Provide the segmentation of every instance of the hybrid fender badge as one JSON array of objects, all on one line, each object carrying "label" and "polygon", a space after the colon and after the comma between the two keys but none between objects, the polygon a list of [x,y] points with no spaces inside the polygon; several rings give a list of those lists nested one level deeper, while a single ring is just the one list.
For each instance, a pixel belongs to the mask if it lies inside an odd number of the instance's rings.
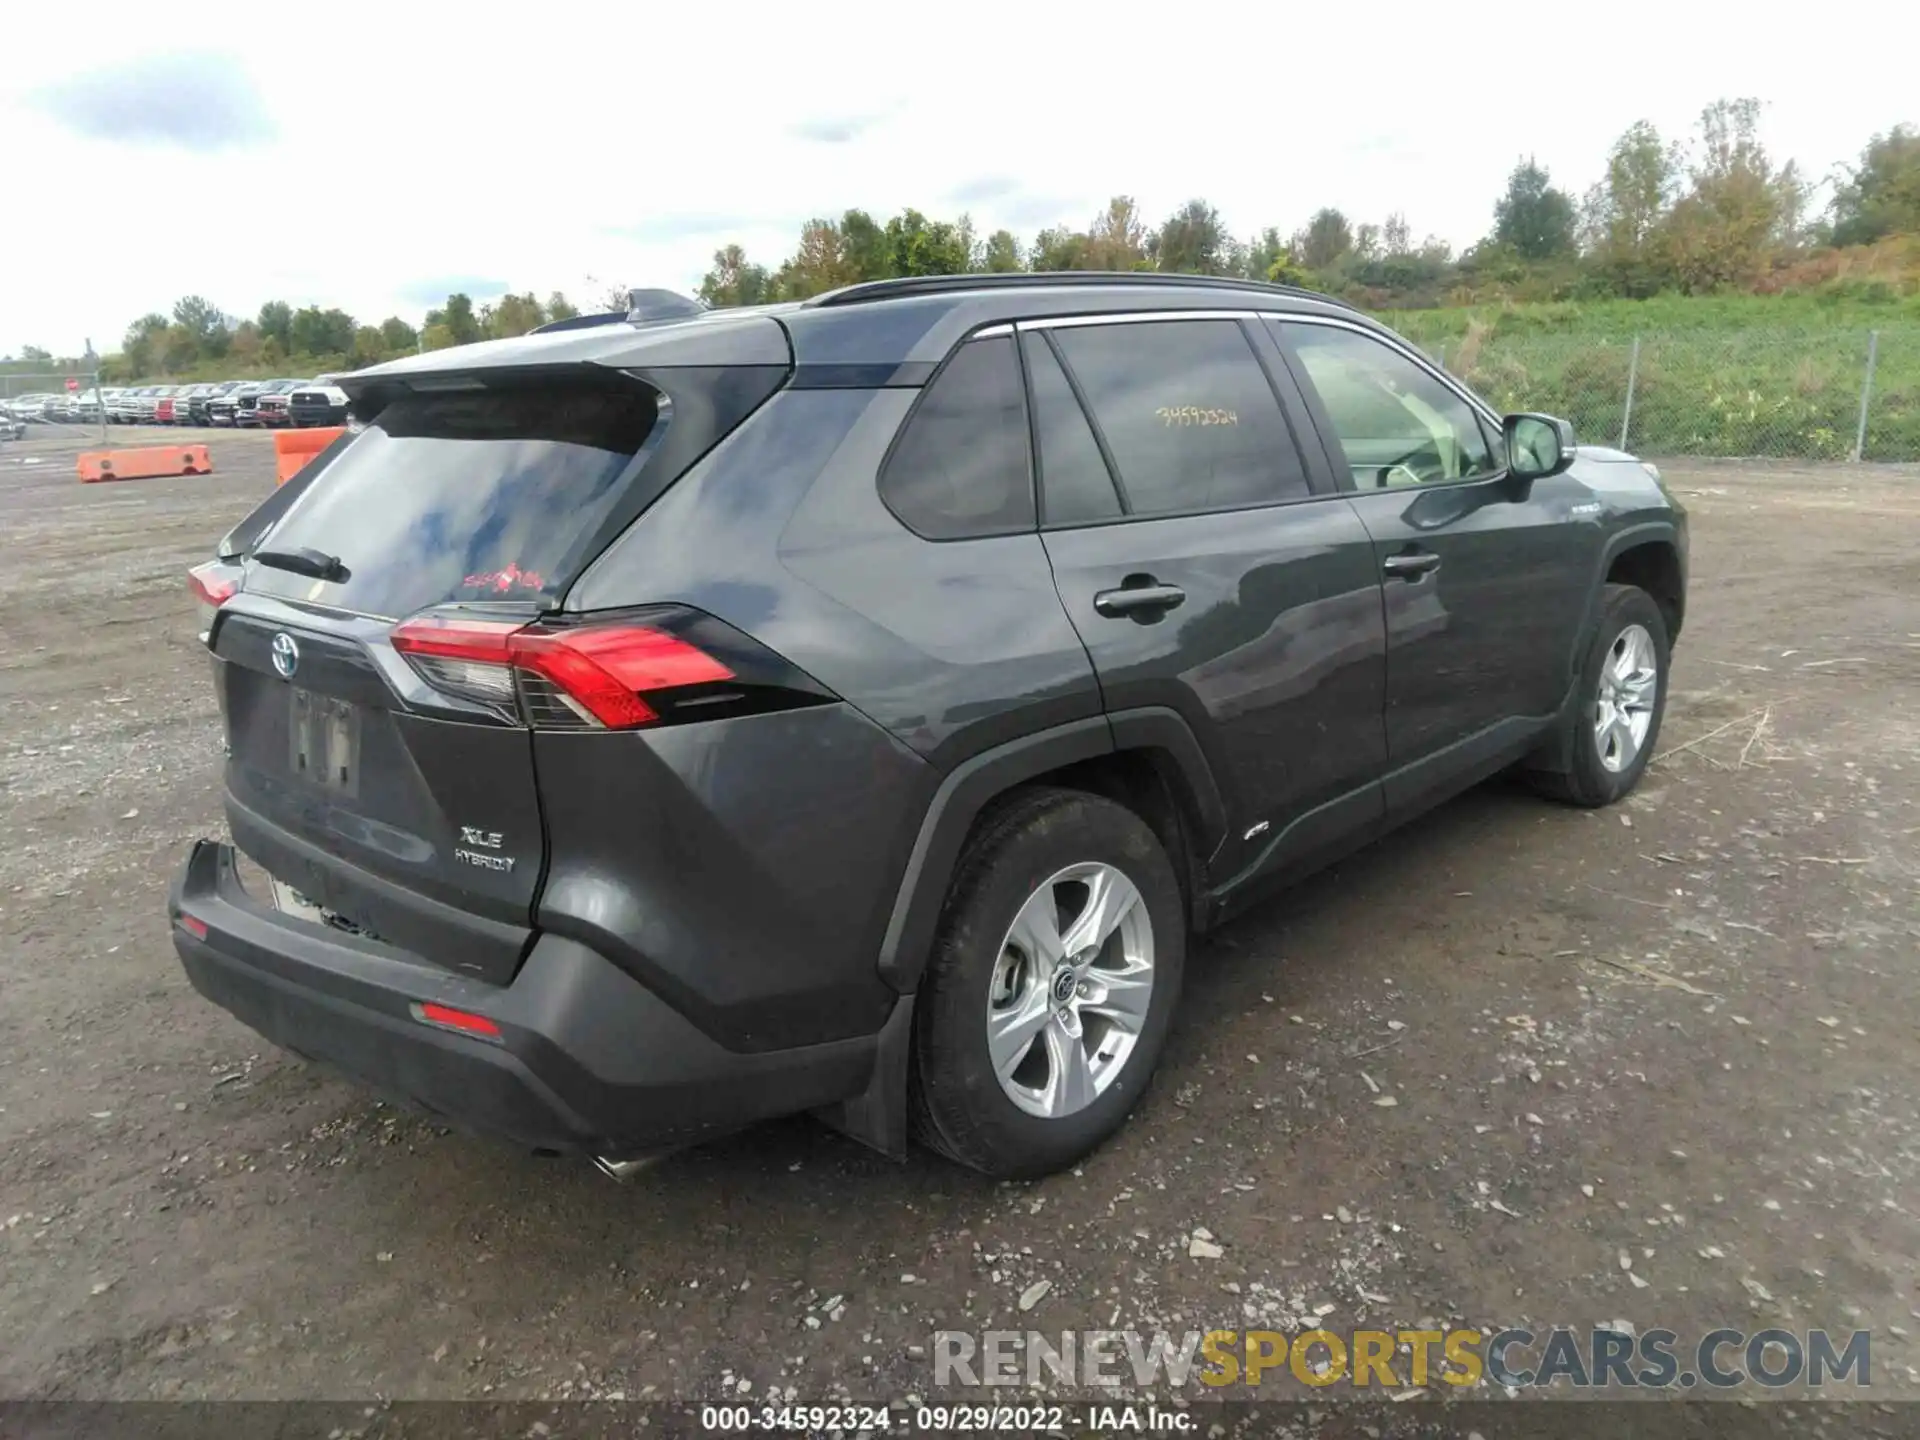
[{"label": "hybrid fender badge", "polygon": [[298,669],[300,657],[298,644],[291,635],[281,631],[274,636],[270,649],[273,668],[283,678],[292,678]]}]

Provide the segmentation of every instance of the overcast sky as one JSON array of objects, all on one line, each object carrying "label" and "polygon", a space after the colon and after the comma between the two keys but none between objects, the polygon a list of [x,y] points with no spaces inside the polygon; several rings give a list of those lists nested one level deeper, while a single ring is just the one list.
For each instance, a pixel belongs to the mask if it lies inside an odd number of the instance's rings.
[{"label": "overcast sky", "polygon": [[363,322],[419,314],[456,288],[483,302],[507,289],[565,290],[579,302],[611,283],[693,289],[717,245],[736,239],[761,263],[778,263],[806,217],[860,205],[882,218],[906,205],[1030,236],[1050,223],[1084,226],[1111,193],[1132,193],[1154,220],[1195,194],[1213,201],[1235,233],[1295,228],[1321,204],[1375,221],[1400,208],[1414,229],[1464,246],[1480,237],[1515,158],[1531,152],[1576,196],[1597,177],[1609,141],[1637,118],[1679,135],[1714,97],[1750,94],[1767,101],[1765,139],[1818,177],[1855,155],[1871,133],[1917,115],[1911,44],[1862,44],[1858,25],[1774,24],[1721,0],[1619,0],[1607,6],[1446,4],[1105,6],[981,3],[916,11],[901,4],[424,6],[395,0],[381,8],[335,3],[183,9],[147,5],[13,6],[0,42],[0,132],[8,143],[0,248],[0,354],[34,343],[62,353],[115,348],[130,321],[194,292],[245,318],[269,298],[346,308]]}]

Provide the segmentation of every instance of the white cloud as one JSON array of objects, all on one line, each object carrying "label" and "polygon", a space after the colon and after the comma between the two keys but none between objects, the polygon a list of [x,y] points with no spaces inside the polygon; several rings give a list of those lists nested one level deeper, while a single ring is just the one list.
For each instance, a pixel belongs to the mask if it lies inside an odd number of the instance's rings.
[{"label": "white cloud", "polygon": [[790,6],[741,2],[722,10],[562,4],[508,13],[401,6],[255,7],[221,30],[216,56],[192,42],[165,49],[172,26],[150,7],[101,2],[84,15],[33,6],[9,18],[0,115],[10,157],[5,256],[0,262],[0,349],[114,347],[130,320],[195,292],[242,316],[272,297],[416,319],[442,283],[589,294],[586,280],[693,288],[716,246],[734,239],[767,264],[785,255],[803,219],[859,204],[881,217],[909,204],[938,215],[970,207],[980,230],[1086,223],[1112,192],[1132,193],[1151,217],[1201,194],[1243,235],[1269,223],[1290,231],[1323,203],[1365,220],[1403,209],[1415,231],[1466,245],[1483,233],[1508,169],[1530,153],[1576,194],[1596,178],[1611,138],[1643,116],[1676,135],[1715,97],[1753,94],[1767,100],[1766,139],[1818,176],[1903,118],[1905,52],[1802,26],[1793,42],[1699,0],[1624,0],[1604,10],[1499,3],[1302,7],[1230,4],[1087,24],[1081,8],[983,4],[920,24],[896,6],[841,4],[819,25]]}]

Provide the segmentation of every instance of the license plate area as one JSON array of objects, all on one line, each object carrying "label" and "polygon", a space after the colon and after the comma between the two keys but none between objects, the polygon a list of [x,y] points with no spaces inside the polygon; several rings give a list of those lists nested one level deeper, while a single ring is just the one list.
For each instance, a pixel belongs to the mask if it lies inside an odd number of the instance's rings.
[{"label": "license plate area", "polygon": [[289,766],[295,777],[324,790],[349,797],[357,796],[360,765],[360,713],[356,705],[295,688],[290,690],[289,738],[290,744]]}]

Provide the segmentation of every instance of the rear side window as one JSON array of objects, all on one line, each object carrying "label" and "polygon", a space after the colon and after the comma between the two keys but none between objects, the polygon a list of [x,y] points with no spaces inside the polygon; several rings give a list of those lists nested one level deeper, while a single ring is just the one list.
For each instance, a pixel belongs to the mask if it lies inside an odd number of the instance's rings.
[{"label": "rear side window", "polygon": [[1022,340],[1032,390],[1044,524],[1050,527],[1095,523],[1121,515],[1119,498],[1088,421],[1044,335],[1028,334]]},{"label": "rear side window", "polygon": [[557,573],[573,547],[601,520],[617,495],[617,484],[662,418],[658,393],[638,384],[617,389],[544,386],[411,396],[393,401],[341,450],[258,546],[270,550],[315,549],[337,558],[349,573],[343,582],[321,582],[270,567],[255,566],[247,588],[394,619],[449,601],[532,599],[555,591],[571,577]]},{"label": "rear side window", "polygon": [[1105,441],[1130,513],[1144,515],[1205,511],[1267,504],[1310,494],[1302,462],[1276,396],[1240,324],[1232,320],[1183,320],[1063,327],[1053,334]]},{"label": "rear side window", "polygon": [[1035,524],[1022,382],[1011,336],[967,341],[936,376],[918,401],[882,470],[879,489],[887,505],[905,525],[927,539],[961,539],[1031,530]]}]

